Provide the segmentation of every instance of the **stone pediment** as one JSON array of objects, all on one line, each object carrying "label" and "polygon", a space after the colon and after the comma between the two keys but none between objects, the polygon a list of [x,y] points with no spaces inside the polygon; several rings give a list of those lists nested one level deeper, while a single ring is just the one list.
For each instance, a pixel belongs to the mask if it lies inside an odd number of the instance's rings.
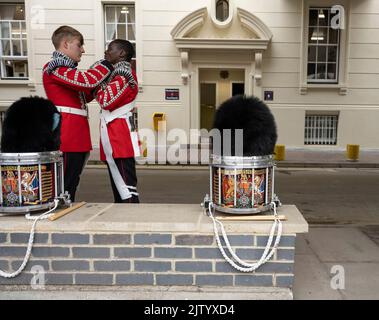
[{"label": "stone pediment", "polygon": [[237,9],[230,24],[226,27],[220,28],[214,24],[205,6],[189,14],[185,17],[172,29],[171,34],[179,50],[183,50],[203,48],[206,49],[246,49],[265,50],[272,37],[272,34],[268,27],[257,17],[244,9],[238,8]]}]

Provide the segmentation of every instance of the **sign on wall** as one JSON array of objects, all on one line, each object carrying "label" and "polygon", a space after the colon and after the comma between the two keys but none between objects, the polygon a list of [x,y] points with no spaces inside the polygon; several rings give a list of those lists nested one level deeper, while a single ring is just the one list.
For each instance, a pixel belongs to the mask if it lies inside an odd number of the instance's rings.
[{"label": "sign on wall", "polygon": [[165,100],[179,100],[179,89],[174,89],[166,88],[165,91]]},{"label": "sign on wall", "polygon": [[274,95],[273,91],[264,91],[264,100],[269,101],[273,101],[274,97]]}]

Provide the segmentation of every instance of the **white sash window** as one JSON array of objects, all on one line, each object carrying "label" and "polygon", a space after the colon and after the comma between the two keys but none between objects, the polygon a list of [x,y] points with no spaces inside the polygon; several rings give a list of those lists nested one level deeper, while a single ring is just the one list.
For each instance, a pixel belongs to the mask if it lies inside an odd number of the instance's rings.
[{"label": "white sash window", "polygon": [[[105,48],[113,39],[122,39],[130,41],[133,45],[136,52],[136,43],[135,20],[135,4],[122,4],[120,5],[104,5],[105,23]],[[136,69],[136,59],[135,55],[132,59],[132,64],[134,69]]]},{"label": "white sash window", "polygon": [[338,74],[340,43],[340,30],[337,28],[333,28],[332,24],[333,18],[336,14],[331,12],[331,8],[323,7],[318,8],[312,7],[309,10],[308,37],[308,51],[307,74],[307,83],[338,83]]},{"label": "white sash window", "polygon": [[1,79],[28,79],[28,60],[27,37],[25,17],[25,8],[24,4],[0,4],[0,59]]}]

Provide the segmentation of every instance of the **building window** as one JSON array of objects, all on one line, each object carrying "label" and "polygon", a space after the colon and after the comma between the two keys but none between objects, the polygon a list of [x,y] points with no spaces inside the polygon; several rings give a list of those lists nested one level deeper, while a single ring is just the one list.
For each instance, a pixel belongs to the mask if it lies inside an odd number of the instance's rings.
[{"label": "building window", "polygon": [[337,143],[338,114],[307,114],[305,118],[305,126],[304,145],[336,145]]},{"label": "building window", "polygon": [[331,13],[331,8],[319,8],[311,7],[309,10],[308,33],[308,51],[307,74],[307,83],[338,83],[338,75],[340,40],[340,30],[331,28],[331,21],[336,13]]},{"label": "building window", "polygon": [[[105,19],[105,47],[107,47],[110,42],[115,39],[122,39],[130,41],[133,45],[135,50],[136,50],[135,18],[135,8],[134,4],[127,4],[123,5],[104,5]],[[132,64],[134,69],[136,69],[136,57],[134,56],[132,60]]]},{"label": "building window", "polygon": [[222,22],[228,19],[229,15],[229,2],[226,0],[217,0],[216,5],[216,19]]},{"label": "building window", "polygon": [[28,62],[27,57],[28,53],[27,48],[27,37],[25,17],[25,9],[24,4],[0,4],[0,59],[1,79],[28,79]]}]

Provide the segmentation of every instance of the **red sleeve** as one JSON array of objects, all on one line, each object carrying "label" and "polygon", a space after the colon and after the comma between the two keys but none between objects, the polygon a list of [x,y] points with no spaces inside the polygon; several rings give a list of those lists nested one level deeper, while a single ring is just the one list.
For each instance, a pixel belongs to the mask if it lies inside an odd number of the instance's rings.
[{"label": "red sleeve", "polygon": [[108,67],[104,65],[99,63],[94,66],[94,67],[83,72],[75,68],[61,67],[56,68],[50,75],[54,80],[72,88],[89,93],[101,83],[106,77],[110,75],[111,71]]},{"label": "red sleeve", "polygon": [[138,88],[137,84],[133,87],[129,84],[124,76],[117,75],[103,88],[99,87],[99,88],[96,94],[96,99],[100,105],[103,109],[111,111],[125,104],[129,103],[135,99],[138,93]]}]

